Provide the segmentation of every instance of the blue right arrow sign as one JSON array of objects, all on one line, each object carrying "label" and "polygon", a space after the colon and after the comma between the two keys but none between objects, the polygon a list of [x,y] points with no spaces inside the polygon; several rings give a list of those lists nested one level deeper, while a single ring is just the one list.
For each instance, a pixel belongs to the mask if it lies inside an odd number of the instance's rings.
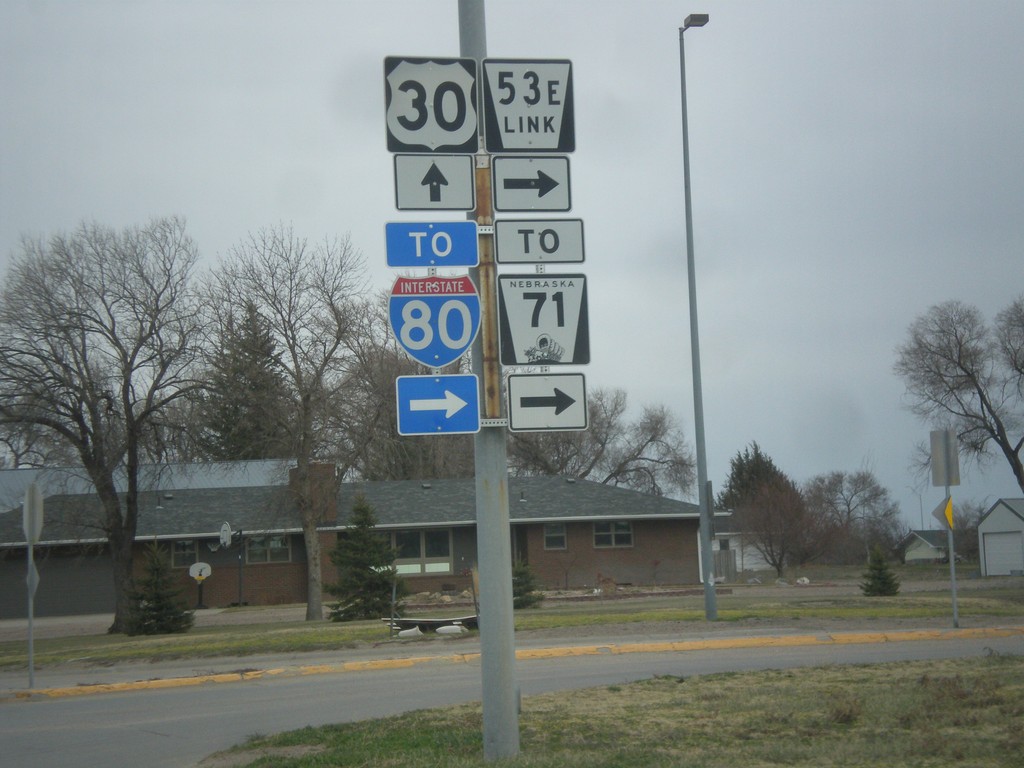
[{"label": "blue right arrow sign", "polygon": [[400,435],[464,434],[480,432],[480,413],[477,375],[456,375],[401,376],[396,379],[396,390],[398,411],[397,418],[398,431]]}]

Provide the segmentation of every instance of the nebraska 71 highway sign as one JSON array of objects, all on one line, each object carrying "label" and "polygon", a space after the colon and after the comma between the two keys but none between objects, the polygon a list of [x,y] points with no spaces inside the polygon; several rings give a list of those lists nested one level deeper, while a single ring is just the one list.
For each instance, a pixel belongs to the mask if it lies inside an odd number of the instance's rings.
[{"label": "nebraska 71 highway sign", "polygon": [[582,365],[590,363],[586,278],[583,274],[525,274],[521,275],[498,275],[500,362],[504,365]]}]

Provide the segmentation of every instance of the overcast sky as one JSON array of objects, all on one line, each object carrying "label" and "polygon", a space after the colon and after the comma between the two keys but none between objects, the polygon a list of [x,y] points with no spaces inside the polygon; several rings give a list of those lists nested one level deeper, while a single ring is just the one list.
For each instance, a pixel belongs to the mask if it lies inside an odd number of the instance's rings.
[{"label": "overcast sky", "polygon": [[[909,470],[916,444],[927,441],[929,429],[903,408],[904,385],[892,373],[895,350],[913,319],[933,304],[955,298],[979,306],[989,319],[1024,291],[1024,57],[1020,49],[1024,4],[1016,0],[832,2],[538,0],[487,0],[488,56],[572,60],[577,150],[571,155],[572,215],[584,220],[592,363],[584,368],[588,388],[624,388],[634,406],[667,404],[693,439],[693,419],[683,212],[678,29],[687,13],[708,12],[710,24],[685,34],[700,338],[710,480],[720,489],[732,457],[754,440],[798,483],[830,470],[870,469],[901,503],[907,523],[932,527],[931,512],[943,495]],[[120,228],[158,216],[181,215],[209,264],[254,230],[284,222],[311,239],[347,234],[366,257],[374,288],[389,289],[395,275],[385,266],[384,223],[462,217],[396,212],[392,164],[386,145],[383,57],[459,55],[457,0],[82,2],[5,0],[0,7],[0,259],[4,266],[21,238],[69,230],[84,220]],[[1003,459],[969,469],[953,499],[985,503],[1020,493]]]}]

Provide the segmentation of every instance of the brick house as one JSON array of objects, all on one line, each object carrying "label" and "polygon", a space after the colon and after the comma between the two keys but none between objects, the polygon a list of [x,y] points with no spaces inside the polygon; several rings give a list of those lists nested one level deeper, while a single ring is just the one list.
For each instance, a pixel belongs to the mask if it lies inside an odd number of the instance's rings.
[{"label": "brick house", "polygon": [[[154,541],[167,552],[190,604],[198,600],[198,587],[188,570],[196,561],[208,564],[213,572],[203,583],[204,606],[279,604],[306,601],[306,552],[289,485],[288,462],[266,461],[153,468],[143,479],[137,537],[137,568],[142,568],[144,548]],[[637,584],[691,584],[699,582],[697,505],[582,480],[560,477],[510,477],[508,487],[513,556],[528,563],[542,585],[551,588],[597,587],[600,583]],[[56,471],[15,470],[0,475],[0,525],[0,619],[24,616],[28,610],[24,582],[27,555],[19,504],[28,482],[38,482],[44,493],[43,537],[33,550],[40,578],[34,609],[38,616],[112,612],[113,588],[105,537],[97,524],[99,506],[87,483]],[[389,537],[397,553],[396,565],[414,592],[466,588],[476,559],[474,479],[337,483],[333,465],[318,466],[322,486],[334,489],[323,502],[320,526],[324,584],[336,578],[327,554],[348,526],[356,494],[363,494],[374,510],[380,531]],[[227,547],[220,542],[224,522],[234,532]]]}]

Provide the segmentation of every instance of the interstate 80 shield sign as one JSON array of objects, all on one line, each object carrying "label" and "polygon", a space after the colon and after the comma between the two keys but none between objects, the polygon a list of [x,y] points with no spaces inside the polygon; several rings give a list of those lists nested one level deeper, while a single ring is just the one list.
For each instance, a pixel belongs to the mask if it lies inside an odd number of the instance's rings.
[{"label": "interstate 80 shield sign", "polygon": [[457,360],[469,349],[479,329],[481,316],[480,297],[473,282],[467,275],[452,277],[398,277],[393,285],[389,302],[389,318],[396,339],[410,357],[428,367],[439,368]]}]

